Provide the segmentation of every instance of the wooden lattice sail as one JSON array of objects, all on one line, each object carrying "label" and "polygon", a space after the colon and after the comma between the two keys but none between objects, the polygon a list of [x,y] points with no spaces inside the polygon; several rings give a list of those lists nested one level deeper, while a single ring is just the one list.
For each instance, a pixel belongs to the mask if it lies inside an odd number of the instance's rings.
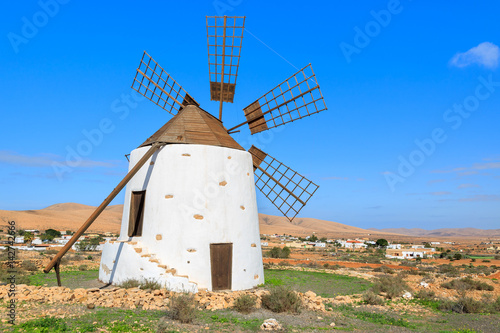
[{"label": "wooden lattice sail", "polygon": [[252,155],[253,160],[256,186],[289,220],[291,222],[315,192],[319,186],[264,152],[253,145],[249,150]]},{"label": "wooden lattice sail", "polygon": [[211,100],[220,102],[219,111],[219,119],[222,119],[222,108],[223,102],[228,102],[233,103],[234,98],[242,44],[245,20],[245,16],[206,16],[207,33],[208,55]]},{"label": "wooden lattice sail", "polygon": [[132,84],[132,88],[174,116],[185,105],[193,104],[199,106],[199,104],[172,78],[145,50],[144,52]]}]

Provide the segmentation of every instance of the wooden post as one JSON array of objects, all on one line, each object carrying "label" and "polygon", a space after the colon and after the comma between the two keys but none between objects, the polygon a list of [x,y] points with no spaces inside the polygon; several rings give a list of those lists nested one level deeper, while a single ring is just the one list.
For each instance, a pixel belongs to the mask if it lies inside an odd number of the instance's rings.
[{"label": "wooden post", "polygon": [[128,173],[111,193],[92,214],[87,220],[51,261],[45,268],[43,272],[48,273],[57,264],[56,273],[58,277],[59,264],[60,260],[79,238],[90,226],[114,198],[119,193],[146,162],[158,149],[164,145],[164,143],[155,142],[147,152]]},{"label": "wooden post", "polygon": [[61,260],[59,259],[54,266],[55,271],[56,273],[57,283],[59,287],[63,284],[61,284],[60,273],[60,264]]},{"label": "wooden post", "polygon": [[224,16],[223,38],[222,53],[221,75],[221,84],[220,88],[221,90],[220,97],[219,118],[222,122],[222,118],[223,98],[224,76],[225,56],[225,45],[226,39],[225,41],[226,35],[226,24],[227,16]]}]

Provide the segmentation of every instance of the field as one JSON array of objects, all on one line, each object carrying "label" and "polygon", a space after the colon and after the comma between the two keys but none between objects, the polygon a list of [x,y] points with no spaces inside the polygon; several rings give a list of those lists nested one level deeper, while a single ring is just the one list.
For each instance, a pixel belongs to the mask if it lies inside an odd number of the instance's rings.
[{"label": "field", "polygon": [[[15,332],[244,332],[259,331],[261,323],[268,318],[276,318],[286,332],[355,331],[392,332],[498,332],[500,328],[500,302],[497,311],[491,311],[493,307],[478,313],[460,313],[447,309],[443,305],[445,300],[441,297],[404,299],[400,297],[386,298],[378,305],[370,304],[364,297],[377,283],[377,278],[384,276],[399,276],[396,270],[388,274],[367,266],[363,268],[351,268],[314,266],[310,263],[308,267],[294,266],[265,265],[265,283],[259,290],[272,290],[280,285],[301,292],[312,292],[322,297],[326,311],[313,311],[303,307],[299,313],[276,313],[264,308],[255,308],[248,314],[242,313],[231,307],[212,311],[202,308],[198,309],[191,323],[182,323],[169,317],[168,311],[118,308],[97,306],[93,308],[80,304],[22,302],[18,303],[18,325],[11,327],[5,321],[0,324],[0,330]],[[90,288],[99,286],[97,269],[77,270],[81,265],[75,262],[71,269],[62,273],[64,287],[75,288],[79,287]],[[402,275],[413,294],[417,293],[414,281],[438,279],[441,273],[433,273],[423,266],[415,269],[416,273],[407,274]],[[56,285],[55,273],[45,274],[38,271],[27,275],[29,284],[50,287]],[[490,284],[496,290],[479,292],[477,298],[488,294],[491,301],[500,288],[497,280],[491,280]],[[468,295],[474,296],[479,291],[470,291]],[[456,274],[452,267],[446,274]],[[2,300],[2,307],[6,306],[5,300]],[[93,254],[94,258],[98,259],[98,254]]]},{"label": "field", "polygon": [[[180,295],[166,291],[155,285],[106,286],[97,280],[100,257],[100,252],[72,252],[63,258],[61,275],[63,288],[58,288],[54,271],[44,275],[42,269],[54,255],[54,249],[43,252],[21,251],[17,253],[17,283],[20,287],[18,294],[16,326],[10,326],[4,315],[0,324],[0,331],[13,332],[244,332],[259,331],[265,319],[274,318],[280,323],[284,332],[355,331],[382,332],[500,332],[500,253],[488,251],[490,245],[479,239],[467,239],[457,243],[443,245],[437,257],[418,260],[386,259],[384,249],[373,248],[360,251],[342,249],[331,245],[324,248],[293,248],[288,258],[270,256],[272,247],[285,247],[281,240],[268,239],[269,246],[263,246],[265,283],[250,291],[213,293],[201,291],[195,294],[191,304],[196,308],[186,323],[173,315],[174,309],[173,301]],[[0,282],[7,282],[8,274],[5,269],[6,253],[0,253],[0,260],[3,264],[0,274]],[[7,308],[6,287],[0,285],[0,307]],[[238,306],[238,300],[246,295],[255,302]],[[274,293],[279,295],[281,289],[282,295],[266,301],[266,297]],[[298,301],[293,300],[293,295],[298,295]]]}]

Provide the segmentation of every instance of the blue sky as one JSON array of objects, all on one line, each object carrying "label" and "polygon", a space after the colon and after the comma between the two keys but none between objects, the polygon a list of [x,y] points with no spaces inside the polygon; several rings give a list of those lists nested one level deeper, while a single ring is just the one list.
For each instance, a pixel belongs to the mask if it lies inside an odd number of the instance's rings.
[{"label": "blue sky", "polygon": [[[94,1],[43,0],[7,3],[0,14],[0,86],[2,125],[0,132],[0,209],[16,210],[39,209],[59,202],[75,202],[98,206],[127,172],[125,156],[170,119],[170,115],[147,100],[137,102],[130,86],[143,50],[147,50],[205,109],[215,114],[219,104],[209,101],[209,91],[205,15],[246,15],[246,25],[235,102],[224,106],[224,125],[229,126],[244,121],[243,108],[303,66],[312,64],[329,110],[253,137],[246,127],[233,137],[248,149],[252,143],[321,186],[299,216],[330,220],[361,227],[418,227],[429,229],[448,227],[500,228],[500,82],[499,59],[500,3],[493,1],[456,1],[445,4],[428,1],[368,1],[346,2],[320,1],[260,1],[230,0],[189,2],[173,1],[122,1],[111,4]],[[280,215],[277,210],[258,192],[259,212]],[[123,203],[123,192],[113,203]]]}]

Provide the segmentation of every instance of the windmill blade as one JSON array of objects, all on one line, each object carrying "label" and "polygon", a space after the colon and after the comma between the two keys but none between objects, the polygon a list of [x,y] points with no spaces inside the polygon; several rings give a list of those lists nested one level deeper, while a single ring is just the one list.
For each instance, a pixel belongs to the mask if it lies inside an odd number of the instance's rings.
[{"label": "windmill blade", "polygon": [[219,114],[219,120],[222,116],[222,102],[228,102],[233,103],[242,44],[243,35],[245,20],[245,16],[206,16],[207,33],[208,55],[211,101],[220,101]]},{"label": "windmill blade", "polygon": [[133,81],[132,88],[174,116],[183,106],[192,104],[199,105],[157,62],[145,51]]},{"label": "windmill blade", "polygon": [[253,145],[248,151],[251,153],[253,161],[256,186],[283,214],[291,222],[308,201],[318,188],[319,186],[264,152]]},{"label": "windmill blade", "polygon": [[311,115],[323,111],[327,109],[317,80],[312,68],[311,64],[309,64],[268,92],[245,108],[244,111],[247,121],[228,130],[231,131],[245,124],[249,126],[252,135]]}]

